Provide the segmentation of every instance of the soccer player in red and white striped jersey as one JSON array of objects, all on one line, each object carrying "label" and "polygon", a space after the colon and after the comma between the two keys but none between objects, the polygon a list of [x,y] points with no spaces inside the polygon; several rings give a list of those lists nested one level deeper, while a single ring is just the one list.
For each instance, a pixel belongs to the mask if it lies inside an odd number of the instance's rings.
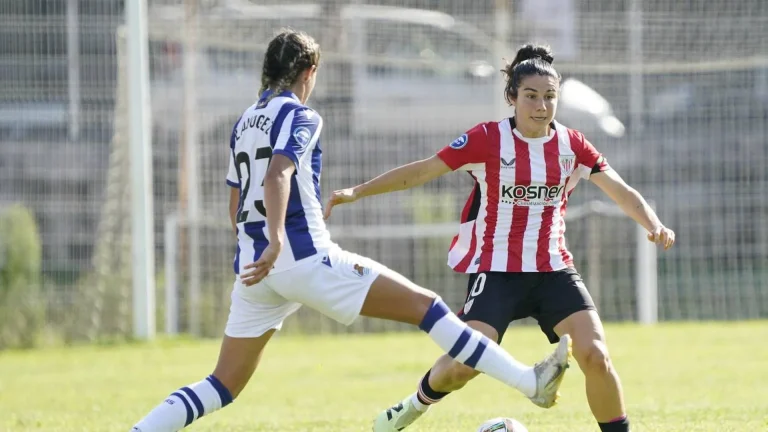
[{"label": "soccer player in red and white striped jersey", "polygon": [[[463,320],[493,340],[500,341],[512,320],[534,317],[552,344],[566,334],[573,339],[573,354],[586,377],[587,397],[593,414],[603,432],[629,432],[629,427],[619,378],[609,358],[602,324],[592,300],[565,245],[565,212],[569,197],[578,183],[584,179],[593,182],[649,233],[648,239],[668,249],[675,243],[675,233],[664,226],[642,196],[626,184],[582,133],[564,126],[554,120],[561,77],[552,66],[553,57],[548,47],[527,45],[519,50],[514,61],[504,71],[507,77],[505,97],[515,110],[513,118],[478,124],[430,158],[399,167],[359,186],[334,192],[325,211],[326,218],[334,205],[351,202],[363,197],[415,187],[449,172],[459,170],[468,172],[474,179],[474,187],[461,214],[460,230],[450,246],[448,263],[455,271],[469,274],[467,300],[460,313]],[[374,425],[374,432],[401,431],[449,393],[462,387],[478,373],[444,355],[421,380],[416,393],[379,415]]]},{"label": "soccer player in red and white striped jersey", "polygon": [[437,156],[452,170],[467,170],[475,180],[475,186],[461,215],[461,227],[449,251],[449,265],[456,271],[465,273],[494,272],[551,272],[573,266],[572,257],[565,247],[564,236],[565,227],[564,218],[568,197],[580,179],[588,179],[593,172],[604,172],[610,168],[605,160],[581,133],[553,122],[547,135],[530,139],[517,130],[515,117],[503,121],[480,124],[440,151]]}]

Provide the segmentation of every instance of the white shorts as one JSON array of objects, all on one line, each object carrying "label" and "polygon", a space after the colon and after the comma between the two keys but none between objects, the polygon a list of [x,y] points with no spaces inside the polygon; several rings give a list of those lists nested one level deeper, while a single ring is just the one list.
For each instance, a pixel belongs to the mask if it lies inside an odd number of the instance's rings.
[{"label": "white shorts", "polygon": [[237,277],[231,297],[231,307],[225,330],[226,336],[238,338],[248,338],[261,336],[271,329],[279,330],[284,320],[304,304],[345,325],[350,325],[359,315],[363,304],[372,283],[386,267],[372,260],[338,248],[333,248],[307,259],[296,267],[274,274],[269,275],[259,283],[252,286],[245,286]]}]

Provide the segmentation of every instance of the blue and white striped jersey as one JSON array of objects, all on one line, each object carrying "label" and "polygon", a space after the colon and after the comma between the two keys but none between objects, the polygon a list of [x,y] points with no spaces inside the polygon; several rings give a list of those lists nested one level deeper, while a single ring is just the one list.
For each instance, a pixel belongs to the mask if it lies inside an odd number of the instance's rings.
[{"label": "blue and white striped jersey", "polygon": [[240,198],[237,216],[237,234],[238,242],[234,265],[235,274],[239,274],[242,266],[258,259],[269,243],[264,198],[264,177],[273,154],[281,154],[292,160],[297,168],[292,177],[286,219],[286,241],[271,273],[288,270],[304,259],[314,256],[334,245],[323,219],[320,193],[321,151],[319,139],[323,124],[321,116],[310,108],[302,104],[292,92],[285,91],[267,101],[273,91],[267,90],[261,95],[261,99],[245,111],[233,128],[230,143],[231,152],[227,184],[240,190]]}]

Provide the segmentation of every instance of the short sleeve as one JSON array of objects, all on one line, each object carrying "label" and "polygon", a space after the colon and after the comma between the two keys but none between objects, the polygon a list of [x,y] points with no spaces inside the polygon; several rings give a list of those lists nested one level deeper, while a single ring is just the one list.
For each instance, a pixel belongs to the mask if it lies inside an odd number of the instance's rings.
[{"label": "short sleeve", "polygon": [[232,131],[230,139],[229,165],[228,172],[226,178],[226,184],[234,188],[240,188],[240,181],[237,172],[235,158],[235,148],[237,136],[236,131],[239,123],[242,118],[242,115],[235,124]]},{"label": "short sleeve", "polygon": [[584,137],[584,135],[579,132],[575,132],[578,148],[576,152],[577,161],[577,168],[585,179],[588,179],[591,174],[607,171],[610,167],[605,157],[595,148],[593,144]]},{"label": "short sleeve", "polygon": [[229,160],[229,167],[226,179],[226,184],[234,188],[240,188],[239,180],[236,169],[234,156],[234,152],[230,151]]},{"label": "short sleeve", "polygon": [[316,112],[308,108],[298,108],[288,114],[283,124],[283,127],[278,136],[273,150],[273,154],[281,154],[292,160],[298,169],[299,163],[306,151],[316,142],[322,127],[322,119]]},{"label": "short sleeve", "polygon": [[449,167],[454,171],[467,164],[480,163],[485,161],[485,152],[487,148],[486,144],[488,135],[485,124],[479,124],[462,135],[445,147],[438,151],[437,156]]}]

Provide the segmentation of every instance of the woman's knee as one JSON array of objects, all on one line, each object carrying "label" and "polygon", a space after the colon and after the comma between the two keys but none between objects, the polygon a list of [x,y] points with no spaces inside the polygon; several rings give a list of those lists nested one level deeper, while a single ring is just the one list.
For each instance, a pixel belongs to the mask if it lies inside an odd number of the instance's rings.
[{"label": "woman's knee", "polygon": [[603,341],[597,340],[591,340],[586,343],[580,344],[574,343],[574,350],[573,354],[581,368],[586,374],[606,374],[610,373],[612,366],[610,356],[606,345]]},{"label": "woman's knee", "polygon": [[398,273],[391,271],[385,271],[374,281],[369,290],[361,310],[361,315],[419,325],[424,317],[438,297],[434,292],[419,286]]},{"label": "woman's knee", "polygon": [[555,331],[559,334],[569,334],[573,341],[573,353],[574,357],[585,374],[596,373],[594,374],[609,373],[612,366],[607,346],[605,342],[604,330],[600,318],[595,310],[583,310],[569,316],[555,326]]}]

